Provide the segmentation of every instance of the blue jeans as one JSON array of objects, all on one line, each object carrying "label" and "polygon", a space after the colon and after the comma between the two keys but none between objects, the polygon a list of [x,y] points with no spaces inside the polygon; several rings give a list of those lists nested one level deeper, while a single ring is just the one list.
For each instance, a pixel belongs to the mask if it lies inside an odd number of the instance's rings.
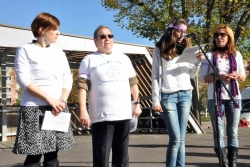
[{"label": "blue jeans", "polygon": [[161,104],[163,111],[163,117],[168,131],[169,137],[169,142],[166,157],[166,166],[169,167],[184,167],[185,165],[185,140],[188,121],[191,105],[191,93],[188,89],[188,91],[181,91],[169,94],[167,93],[162,93],[161,96]]},{"label": "blue jeans", "polygon": [[[226,123],[227,143],[227,147],[238,147],[238,124],[240,119],[241,107],[241,100],[239,100],[239,108],[235,108],[232,100],[222,100],[222,117],[218,117],[218,122],[220,138],[219,137],[220,142],[220,146],[221,148],[225,147],[224,140],[224,114],[226,117]],[[217,140],[216,121],[216,117],[214,105],[215,103],[213,99],[208,101],[208,108],[211,119],[212,124],[213,128],[214,144],[215,148],[218,148]]]},{"label": "blue jeans", "polygon": [[93,167],[108,167],[109,165],[109,158],[111,147],[112,149],[112,167],[129,167],[129,161],[128,152],[129,140],[130,120],[123,120],[119,121],[109,121],[94,123],[92,125],[92,137],[93,159]]}]

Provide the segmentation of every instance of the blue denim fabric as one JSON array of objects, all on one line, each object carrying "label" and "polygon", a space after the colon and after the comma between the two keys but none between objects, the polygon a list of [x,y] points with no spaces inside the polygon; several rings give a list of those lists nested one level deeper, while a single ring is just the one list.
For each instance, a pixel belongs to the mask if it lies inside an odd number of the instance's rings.
[{"label": "blue denim fabric", "polygon": [[[224,138],[224,119],[226,115],[226,125],[227,143],[227,147],[238,147],[238,125],[240,118],[241,108],[241,100],[238,100],[239,105],[240,107],[238,108],[234,108],[234,106],[233,101],[229,100],[222,100],[222,113],[223,117],[218,117],[218,123],[220,135],[220,146],[221,148],[225,147]],[[217,140],[216,121],[214,103],[215,103],[213,99],[208,101],[208,108],[211,119],[212,124],[213,128],[214,144],[215,148],[218,148]]]},{"label": "blue denim fabric", "polygon": [[188,89],[188,91],[181,91],[169,94],[167,93],[162,93],[161,96],[161,104],[163,111],[163,117],[168,131],[169,137],[169,142],[167,150],[166,159],[166,166],[169,167],[184,167],[185,165],[185,140],[188,121],[191,105],[191,93]]}]

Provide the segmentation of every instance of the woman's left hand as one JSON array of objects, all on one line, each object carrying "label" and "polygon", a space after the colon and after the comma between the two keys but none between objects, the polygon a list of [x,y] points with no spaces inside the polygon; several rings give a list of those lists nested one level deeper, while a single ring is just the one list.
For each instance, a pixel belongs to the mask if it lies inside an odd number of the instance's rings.
[{"label": "woman's left hand", "polygon": [[199,60],[204,60],[205,58],[204,54],[201,52],[197,52],[196,54],[196,58]]},{"label": "woman's left hand", "polygon": [[236,80],[240,78],[240,74],[235,71],[234,71],[230,74],[229,74],[232,78],[232,79]]},{"label": "woman's left hand", "polygon": [[66,105],[65,103],[59,100],[52,98],[51,99],[49,102],[49,103],[52,108],[52,114],[56,116],[60,114],[60,112],[61,112],[65,109]]}]

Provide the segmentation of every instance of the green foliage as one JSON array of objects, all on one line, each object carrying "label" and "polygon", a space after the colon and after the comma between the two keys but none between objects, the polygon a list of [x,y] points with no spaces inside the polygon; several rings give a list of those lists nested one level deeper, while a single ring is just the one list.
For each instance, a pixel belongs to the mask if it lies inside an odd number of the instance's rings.
[{"label": "green foliage", "polygon": [[[197,38],[200,43],[212,43],[213,29],[219,24],[227,24],[233,29],[235,36],[236,48],[242,53],[244,60],[249,59],[250,55],[250,4],[250,0],[205,0],[188,1],[178,0],[102,0],[102,6],[109,10],[118,12],[114,16],[115,20],[121,28],[125,28],[132,31],[137,37],[148,38],[153,41],[157,42],[167,27],[171,19],[175,17],[181,17],[187,19],[189,26],[188,31],[197,33]],[[199,82],[199,102],[201,106],[201,110],[205,110],[207,103],[207,84]],[[250,79],[248,75],[246,80],[240,84],[240,90],[242,91],[246,85],[250,85]]]},{"label": "green foliage", "polygon": [[229,26],[234,30],[237,47],[242,53],[244,58],[247,59],[250,57],[249,49],[250,50],[250,0],[206,0],[208,1],[200,0],[193,1],[173,0],[102,0],[102,6],[108,10],[112,10],[118,12],[113,16],[120,27],[130,30],[139,37],[148,38],[155,42],[159,39],[168,25],[171,18],[178,17],[186,18],[189,23],[189,32],[196,32],[199,40],[202,43],[206,43],[211,42],[214,27],[221,23],[230,25]]},{"label": "green foliage", "polygon": [[203,83],[199,81],[199,102],[201,111],[205,111],[207,107],[207,95],[208,85],[207,83]]},{"label": "green foliage", "polygon": [[244,88],[248,85],[250,85],[250,77],[248,74],[243,82],[240,82],[239,86],[240,84],[240,92],[244,89],[246,89]]},{"label": "green foliage", "polygon": [[77,83],[78,75],[78,71],[77,69],[73,69],[71,70],[73,74],[73,84],[71,92],[67,101],[69,104],[78,104],[78,94]]},{"label": "green foliage", "polygon": [[205,115],[201,115],[201,122],[210,122],[211,120],[210,116],[211,115],[207,114],[207,118]]},{"label": "green foliage", "polygon": [[16,103],[15,104],[16,106],[20,106],[21,100],[20,99],[16,99]]}]

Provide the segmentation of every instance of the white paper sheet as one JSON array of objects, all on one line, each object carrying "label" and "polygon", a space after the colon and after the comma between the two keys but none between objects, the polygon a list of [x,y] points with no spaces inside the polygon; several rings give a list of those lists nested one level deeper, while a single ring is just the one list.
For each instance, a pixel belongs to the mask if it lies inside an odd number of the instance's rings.
[{"label": "white paper sheet", "polygon": [[[176,62],[176,63],[187,62],[192,63],[190,64],[195,64],[197,62],[196,53],[200,52],[199,51],[199,46],[195,46],[193,47],[185,48],[183,52],[179,57],[179,58]],[[202,50],[207,44],[203,44],[204,45],[201,45]]]},{"label": "white paper sheet", "polygon": [[68,113],[62,112],[58,115],[57,116],[53,115],[51,111],[45,111],[45,113],[41,129],[44,130],[51,130],[64,132],[68,132],[69,125],[70,121],[71,113]]}]

